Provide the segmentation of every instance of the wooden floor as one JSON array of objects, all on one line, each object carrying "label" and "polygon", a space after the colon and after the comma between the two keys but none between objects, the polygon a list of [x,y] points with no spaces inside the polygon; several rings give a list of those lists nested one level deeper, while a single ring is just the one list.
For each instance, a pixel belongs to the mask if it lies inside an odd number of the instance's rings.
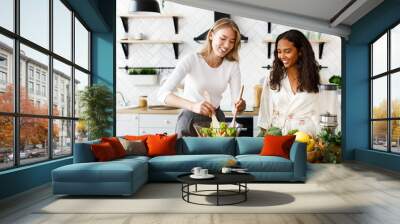
[{"label": "wooden floor", "polygon": [[159,223],[164,224],[192,224],[214,224],[227,223],[231,224],[244,223],[248,224],[259,223],[266,223],[270,224],[279,223],[302,223],[306,224],[321,223],[363,223],[396,224],[400,223],[400,174],[387,171],[358,163],[346,163],[341,165],[325,164],[314,164],[309,166],[308,183],[317,183],[350,203],[355,202],[362,202],[366,205],[362,209],[361,213],[353,214],[234,214],[113,214],[39,214],[33,213],[36,209],[54,200],[49,185],[40,187],[31,191],[13,197],[0,202],[0,223],[25,223],[29,224],[76,223],[92,224],[96,223],[113,224],[155,224]]}]

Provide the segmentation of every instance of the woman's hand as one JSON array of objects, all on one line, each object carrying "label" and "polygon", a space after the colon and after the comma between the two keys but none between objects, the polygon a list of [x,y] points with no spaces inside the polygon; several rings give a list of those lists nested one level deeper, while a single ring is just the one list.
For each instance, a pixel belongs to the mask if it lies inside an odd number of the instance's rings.
[{"label": "woman's hand", "polygon": [[242,97],[240,100],[235,103],[235,107],[237,111],[237,112],[241,112],[245,110],[246,106],[246,103],[244,99],[243,101]]},{"label": "woman's hand", "polygon": [[214,106],[210,103],[204,100],[203,101],[195,103],[191,106],[191,110],[192,112],[206,116],[211,116],[211,114],[215,112],[215,110]]}]

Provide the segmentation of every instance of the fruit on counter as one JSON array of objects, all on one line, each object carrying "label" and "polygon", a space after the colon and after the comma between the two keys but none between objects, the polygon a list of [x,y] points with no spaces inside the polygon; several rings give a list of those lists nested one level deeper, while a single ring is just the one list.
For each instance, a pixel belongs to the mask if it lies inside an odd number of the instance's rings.
[{"label": "fruit on counter", "polygon": [[307,143],[307,145],[310,140],[310,136],[307,133],[300,131],[297,132],[293,134],[296,135],[296,139],[295,140],[299,142]]},{"label": "fruit on counter", "polygon": [[309,142],[307,144],[307,152],[313,151],[314,149],[315,144],[315,140],[312,138],[310,138]]},{"label": "fruit on counter", "polygon": [[281,136],[282,136],[282,132],[280,128],[276,127],[271,127],[266,131],[266,135]]},{"label": "fruit on counter", "polygon": [[307,144],[307,152],[310,152],[314,150],[315,142],[314,138],[306,133],[301,131],[297,131],[297,132],[293,134],[296,135],[296,139],[295,140],[299,142],[302,142]]}]

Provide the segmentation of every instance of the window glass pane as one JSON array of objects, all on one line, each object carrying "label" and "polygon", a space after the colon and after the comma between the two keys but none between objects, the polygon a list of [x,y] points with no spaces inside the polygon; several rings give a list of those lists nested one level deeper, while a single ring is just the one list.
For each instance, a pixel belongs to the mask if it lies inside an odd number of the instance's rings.
[{"label": "window glass pane", "polygon": [[45,160],[49,158],[48,153],[48,119],[40,118],[21,117],[20,120],[20,163],[23,164],[33,163],[38,161]]},{"label": "window glass pane", "polygon": [[14,112],[14,88],[13,59],[13,43],[12,39],[10,39],[0,34],[0,112]]},{"label": "window glass pane", "polygon": [[71,41],[72,35],[72,26],[71,22],[72,12],[59,0],[53,0],[53,18],[54,16],[53,24],[53,39],[54,37],[53,43],[54,43],[53,47],[53,51],[58,54],[70,60],[71,60],[71,51],[72,45]]},{"label": "window glass pane", "polygon": [[86,69],[89,69],[89,54],[88,50],[89,46],[89,34],[85,27],[81,24],[79,20],[75,18],[75,63]]},{"label": "window glass pane", "polygon": [[0,3],[0,26],[7,29],[11,31],[14,31],[13,26],[14,8],[13,5],[13,0],[1,0]]},{"label": "window glass pane", "polygon": [[53,72],[54,70],[53,77],[53,115],[67,117],[72,117],[72,78],[71,71],[72,73],[71,67],[57,60],[53,60]]},{"label": "window glass pane", "polygon": [[391,116],[394,117],[400,118],[400,88],[399,90],[400,84],[400,72],[398,72],[394,74],[391,74]]},{"label": "window glass pane", "polygon": [[54,120],[53,123],[53,157],[59,157],[72,154],[72,121],[70,120]]},{"label": "window glass pane", "polygon": [[14,137],[13,130],[14,129],[13,122],[13,118],[10,116],[0,116],[0,166],[0,170],[3,169],[7,168],[12,167],[14,163],[13,148],[13,135]]},{"label": "window glass pane", "polygon": [[48,110],[49,101],[48,92],[48,56],[21,44],[20,83],[21,81],[20,98],[20,107],[21,113],[29,114],[33,114],[48,115]]},{"label": "window glass pane", "polygon": [[49,0],[34,0],[36,1],[28,0],[20,0],[20,29],[21,35],[27,39],[40,45],[43,47],[48,48],[49,42]]},{"label": "window glass pane", "polygon": [[373,149],[385,151],[387,151],[387,121],[373,121],[372,124],[372,133],[373,145]]},{"label": "window glass pane", "polygon": [[380,38],[372,45],[373,51],[372,60],[373,60],[372,64],[373,68],[373,75],[376,75],[387,71],[387,33]]},{"label": "window glass pane", "polygon": [[400,66],[400,24],[391,30],[391,69],[399,68]]},{"label": "window glass pane", "polygon": [[88,140],[88,131],[86,122],[83,120],[78,120],[80,121],[75,121],[75,142],[83,142]]},{"label": "window glass pane", "polygon": [[374,78],[372,85],[373,89],[372,93],[372,97],[373,113],[372,118],[387,118],[387,78],[386,76],[375,79]]},{"label": "window glass pane", "polygon": [[391,152],[393,152],[400,153],[400,120],[395,120],[391,121]]},{"label": "window glass pane", "polygon": [[80,71],[80,70],[75,69],[75,117],[80,117],[81,111],[81,109],[79,105],[80,100],[79,98],[80,92],[84,90],[87,85],[88,87],[89,83],[89,75]]}]

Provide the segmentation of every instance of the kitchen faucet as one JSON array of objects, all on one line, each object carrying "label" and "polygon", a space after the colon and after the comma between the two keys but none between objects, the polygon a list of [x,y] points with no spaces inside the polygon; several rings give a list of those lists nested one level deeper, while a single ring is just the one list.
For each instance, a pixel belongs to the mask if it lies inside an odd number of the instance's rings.
[{"label": "kitchen faucet", "polygon": [[120,106],[127,106],[128,106],[128,101],[126,101],[124,96],[123,95],[120,91],[116,91],[116,94],[119,94],[121,96],[123,103],[122,105],[121,104],[120,102]]}]

